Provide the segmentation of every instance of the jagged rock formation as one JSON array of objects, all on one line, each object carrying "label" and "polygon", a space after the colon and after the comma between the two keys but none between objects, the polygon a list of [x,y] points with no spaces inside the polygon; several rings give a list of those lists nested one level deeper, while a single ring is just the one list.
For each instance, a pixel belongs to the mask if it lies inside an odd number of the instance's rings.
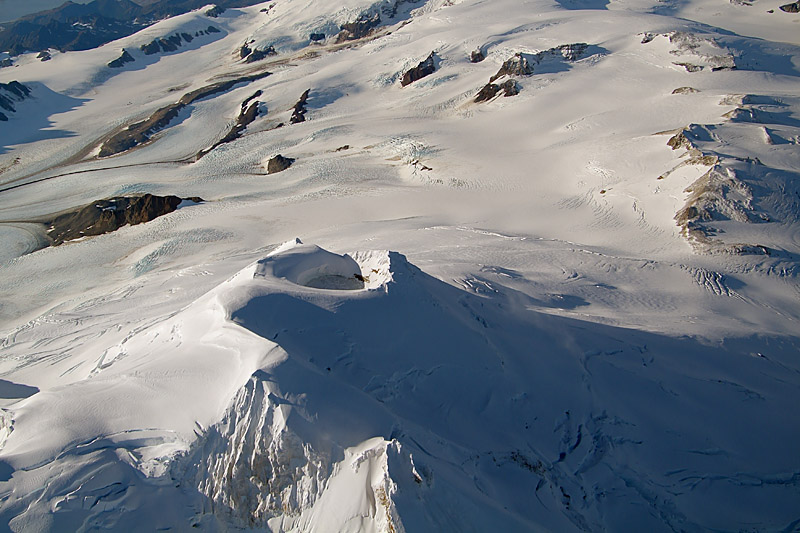
[{"label": "jagged rock formation", "polygon": [[519,86],[516,80],[512,79],[508,79],[500,86],[504,93],[504,97],[508,97],[513,96],[519,94],[520,90]]},{"label": "jagged rock formation", "polygon": [[6,59],[0,60],[0,68],[9,67],[13,66],[13,60],[9,58],[4,58]]},{"label": "jagged rock formation", "polygon": [[[194,39],[192,35],[182,32],[167,37],[157,38],[150,42],[141,46],[140,48],[147,56],[161,52],[165,53],[177,51],[184,43],[189,43]],[[212,29],[218,32],[219,30],[211,26],[205,31],[210,31],[213,33]]]},{"label": "jagged rock formation", "polygon": [[[157,0],[140,5],[129,0],[104,0],[81,4],[66,2],[58,8],[25,16],[0,30],[0,50],[9,51],[13,56],[28,51],[45,50],[51,48],[62,51],[91,49],[112,41],[132,34],[162,19],[191,11],[207,5],[206,0]],[[259,3],[260,0],[218,0],[216,4],[218,9],[230,7],[242,7]],[[216,29],[207,31],[212,33],[220,31]]]},{"label": "jagged rock formation", "polygon": [[500,85],[489,83],[484,86],[474,98],[474,102],[477,103],[488,101],[494,98],[500,90]]},{"label": "jagged rock formation", "polygon": [[42,51],[37,55],[37,59],[41,59],[39,60],[43,62],[49,61],[52,57],[49,51],[45,50],[43,51]]},{"label": "jagged rock formation", "polygon": [[290,123],[294,124],[306,121],[305,120],[305,113],[307,112],[306,105],[307,100],[309,95],[310,89],[307,89],[301,96],[297,103],[294,106],[292,115],[290,119]]},{"label": "jagged rock formation", "polygon": [[251,63],[262,60],[268,57],[277,55],[276,49],[271,45],[264,49],[257,49],[253,51],[245,58],[245,63]]},{"label": "jagged rock formation", "polygon": [[415,67],[407,71],[402,77],[401,84],[404,87],[414,82],[435,72],[435,53],[431,52],[429,56]]},{"label": "jagged rock formation", "polygon": [[[800,190],[796,184],[796,173],[785,167],[786,156],[793,152],[793,140],[798,131],[796,123],[776,112],[782,104],[771,97],[740,96],[725,98],[721,104],[737,106],[723,116],[732,124],[712,125],[692,124],[671,136],[667,143],[673,150],[686,149],[684,160],[673,169],[659,176],[660,181],[667,178],[676,170],[689,165],[705,166],[709,169],[683,191],[688,194],[685,204],[675,215],[675,220],[684,236],[701,252],[751,253],[773,253],[769,247],[750,239],[759,231],[768,239],[774,239],[767,228],[759,230],[751,224],[780,223],[796,219],[800,200]],[[764,160],[746,155],[747,150],[736,155],[717,151],[720,144],[725,147],[727,135],[732,135],[741,141],[749,128],[756,128],[747,137],[753,143],[764,143],[775,146],[772,151],[761,155]],[[747,229],[742,231],[743,237],[738,237],[737,224],[748,224]]]},{"label": "jagged rock formation", "polygon": [[240,83],[252,82],[270,75],[269,71],[254,75],[242,77],[227,81],[217,83],[197,89],[183,95],[179,101],[159,109],[143,121],[130,125],[125,129],[113,135],[102,144],[99,154],[100,157],[105,157],[126,151],[148,141],[153,134],[165,128],[177,116],[180,111],[197,100],[230,90],[234,86]]},{"label": "jagged rock formation", "polygon": [[257,90],[254,94],[242,102],[239,114],[235,123],[228,133],[211,147],[198,153],[198,159],[202,157],[220,145],[228,143],[240,137],[242,133],[259,115],[259,111],[262,105],[262,103],[255,99],[262,95],[262,90]]},{"label": "jagged rock formation", "polygon": [[477,103],[488,101],[492,99],[502,90],[504,91],[504,97],[516,96],[520,91],[517,81],[513,79],[510,79],[499,85],[498,84],[490,83],[483,87],[479,93],[475,97],[474,102]]},{"label": "jagged rock formation", "polygon": [[135,60],[130,54],[127,50],[123,49],[123,51],[120,57],[108,63],[108,67],[113,68],[120,68],[126,64],[130,62],[134,62]]},{"label": "jagged rock formation", "polygon": [[[29,97],[31,92],[30,88],[16,81],[12,81],[8,83],[0,83],[0,109],[5,110],[5,112],[16,112],[15,102],[20,102]],[[8,121],[8,117],[4,112],[0,111],[0,121]]]},{"label": "jagged rock formation", "polygon": [[780,10],[781,10],[788,13],[800,13],[800,1],[796,1],[796,2],[791,3],[780,6]]},{"label": "jagged rock formation", "polygon": [[379,14],[373,15],[362,15],[355,21],[346,23],[341,25],[341,30],[336,39],[337,43],[360,39],[367,36],[382,22]]},{"label": "jagged rock formation", "polygon": [[471,52],[470,57],[470,62],[474,63],[478,63],[484,60],[485,56],[482,50],[478,49]]},{"label": "jagged rock formation", "polygon": [[694,88],[690,87],[686,86],[688,87],[680,87],[673,90],[671,94],[691,94],[700,92],[700,91]]},{"label": "jagged rock formation", "polygon": [[[145,194],[141,196],[127,197],[115,197],[97,201],[76,210],[61,214],[48,222],[49,228],[47,233],[54,246],[59,245],[71,240],[113,232],[123,226],[141,224],[173,211],[179,206],[184,199],[174,196],[158,196],[150,194]],[[199,203],[202,199],[195,197],[187,200]]]},{"label": "jagged rock formation", "polygon": [[317,42],[324,41],[326,37],[327,36],[323,33],[311,33],[309,37],[310,41],[313,42]]},{"label": "jagged rock formation", "polygon": [[282,156],[281,154],[277,154],[277,155],[268,160],[267,169],[268,174],[272,174],[280,172],[285,170],[289,168],[293,163],[295,159]]},{"label": "jagged rock formation", "polygon": [[[521,90],[517,81],[510,76],[531,76],[534,72],[534,65],[539,65],[546,62],[569,63],[579,60],[584,56],[589,47],[587,43],[574,43],[559,46],[534,54],[517,53],[505,61],[497,72],[489,79],[489,83],[482,88],[475,97],[474,102],[479,103],[493,99],[503,89],[505,97],[517,95]],[[501,84],[496,84],[495,81],[505,77],[510,77]]]},{"label": "jagged rock formation", "polygon": [[527,76],[533,74],[533,68],[530,64],[529,60],[521,53],[517,53],[512,57],[505,61],[497,73],[490,78],[489,83],[491,83],[503,76]]}]

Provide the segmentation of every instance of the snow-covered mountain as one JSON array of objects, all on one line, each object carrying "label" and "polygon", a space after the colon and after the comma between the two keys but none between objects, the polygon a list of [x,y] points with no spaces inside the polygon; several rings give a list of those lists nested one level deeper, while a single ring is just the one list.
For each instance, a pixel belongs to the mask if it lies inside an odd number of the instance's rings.
[{"label": "snow-covered mountain", "polygon": [[800,14],[765,2],[618,0],[342,0],[279,0],[245,7],[203,7],[147,25],[135,33],[89,50],[3,55],[0,76],[0,264],[0,516],[11,531],[161,530],[384,531],[791,531],[799,529],[800,266]]}]

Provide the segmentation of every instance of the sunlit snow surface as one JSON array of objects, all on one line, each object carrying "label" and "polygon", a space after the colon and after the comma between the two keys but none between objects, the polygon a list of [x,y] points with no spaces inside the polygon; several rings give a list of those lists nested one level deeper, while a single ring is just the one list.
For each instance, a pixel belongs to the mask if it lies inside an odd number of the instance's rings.
[{"label": "sunlit snow surface", "polygon": [[[206,16],[203,10],[175,17],[93,51],[58,53],[45,63],[28,53],[0,72],[0,82],[19,81],[34,91],[0,125],[0,444],[0,516],[12,531],[149,530],[396,531],[794,531],[800,523],[800,363],[798,262],[800,186],[800,17],[764,3],[619,1],[441,1],[395,2],[287,0]],[[103,198],[147,192],[205,199],[149,222],[49,249],[38,219]],[[196,101],[134,151],[98,159],[104,140],[197,88],[266,71],[272,75]],[[521,93],[477,104],[472,99],[507,60],[519,53],[533,65],[533,74],[515,76]],[[158,37],[199,32],[211,24],[221,32],[201,34],[175,52],[147,56],[138,48]],[[384,24],[363,40],[336,44],[339,26],[377,12]],[[226,135],[251,97],[259,101],[257,117],[238,138],[196,158]],[[435,51],[437,71],[403,88],[399,79]],[[253,64],[241,61],[241,44],[279,52]],[[296,160],[287,170],[267,175],[266,164],[277,153]],[[308,88],[306,122],[289,124],[294,105]],[[136,60],[117,70],[105,66],[125,48]],[[480,49],[487,59],[472,64],[469,53]],[[310,33],[325,33],[327,40],[311,45]]]}]

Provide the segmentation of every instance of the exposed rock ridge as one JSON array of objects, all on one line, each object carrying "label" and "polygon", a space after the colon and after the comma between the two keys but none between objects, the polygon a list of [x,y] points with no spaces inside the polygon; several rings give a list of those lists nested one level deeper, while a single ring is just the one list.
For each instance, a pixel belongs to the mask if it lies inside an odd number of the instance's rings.
[{"label": "exposed rock ridge", "polygon": [[307,100],[311,89],[307,89],[301,96],[297,103],[293,106],[293,112],[290,119],[290,123],[294,124],[306,121],[305,115],[307,111],[306,106]]},{"label": "exposed rock ridge", "polygon": [[[114,197],[97,201],[76,210],[61,214],[48,221],[49,227],[47,234],[53,245],[57,246],[71,240],[113,232],[123,226],[145,223],[175,210],[185,200],[176,196],[158,196],[150,194],[145,194],[141,196],[125,197]],[[199,203],[203,199],[191,197],[191,201]]]},{"label": "exposed rock ridge", "polygon": [[232,80],[217,83],[197,89],[183,95],[179,101],[159,109],[143,121],[130,125],[125,129],[113,135],[102,144],[99,154],[100,158],[121,153],[149,141],[152,135],[168,126],[171,121],[176,118],[181,110],[198,100],[229,90],[239,83],[246,83],[258,80],[270,75],[269,71],[258,74],[236,78]]},{"label": "exposed rock ridge", "polygon": [[[478,92],[473,101],[479,103],[491,100],[502,90],[504,97],[515,96],[521,91],[518,81],[512,77],[531,76],[534,72],[535,66],[549,60],[555,60],[561,62],[575,62],[584,56],[589,47],[587,43],[572,43],[558,46],[535,54],[517,53],[505,61],[497,72],[489,78],[489,83]],[[478,51],[471,54],[471,61],[482,60],[482,51],[478,57]],[[509,78],[502,83],[494,83],[501,78]]]},{"label": "exposed rock ridge", "polygon": [[[769,254],[773,252],[770,247],[757,242],[728,242],[721,237],[722,231],[717,225],[735,223],[750,224],[779,223],[797,219],[800,206],[800,191],[796,173],[780,167],[781,158],[765,163],[758,158],[717,152],[713,147],[724,141],[725,126],[692,124],[670,137],[667,144],[674,150],[685,149],[685,160],[671,170],[659,176],[660,181],[667,178],[676,170],[687,165],[709,166],[708,170],[687,187],[684,192],[688,194],[685,204],[674,216],[683,236],[701,252],[722,252],[744,254],[750,253]],[[780,116],[765,109],[774,106],[774,99],[765,97],[738,96],[737,107],[723,116],[731,123],[749,124],[761,130],[762,142],[769,144],[776,142],[767,126],[800,133],[800,129],[790,121],[782,125]],[[788,140],[781,138],[786,150],[790,150],[796,136]],[[734,102],[729,98],[721,102],[727,106]]]},{"label": "exposed rock ridge", "polygon": [[247,126],[256,120],[260,114],[264,114],[259,110],[264,109],[263,103],[255,99],[263,94],[261,90],[257,90],[255,93],[243,101],[240,107],[240,112],[234,124],[226,135],[209,148],[201,151],[197,154],[198,159],[202,157],[219,146],[233,141],[241,136]]},{"label": "exposed rock ridge", "polygon": [[436,68],[435,61],[435,52],[431,52],[428,57],[413,68],[404,73],[400,85],[404,87],[435,72]]},{"label": "exposed rock ridge", "polygon": [[123,67],[127,63],[134,62],[135,60],[130,54],[127,50],[123,49],[122,53],[120,57],[108,63],[108,67],[113,68],[119,68]]}]

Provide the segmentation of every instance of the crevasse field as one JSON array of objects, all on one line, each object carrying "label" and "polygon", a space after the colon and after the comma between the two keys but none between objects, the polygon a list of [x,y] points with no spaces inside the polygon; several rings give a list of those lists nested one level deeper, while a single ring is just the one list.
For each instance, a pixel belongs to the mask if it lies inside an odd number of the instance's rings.
[{"label": "crevasse field", "polygon": [[[0,83],[19,81],[31,90],[0,127],[0,531],[271,531],[275,532],[800,531],[800,14],[781,11],[773,0],[341,0],[277,0],[208,17],[206,8],[158,22],[138,33],[92,50],[58,53],[44,63],[28,52],[0,71]],[[152,221],[50,247],[43,219],[105,198],[146,193],[200,198]],[[191,102],[137,147],[100,157],[109,139],[197,89],[232,79],[238,84]],[[377,15],[381,22],[365,36],[337,43],[341,26]],[[171,52],[145,55],[140,46],[179,33],[196,36]],[[215,146],[254,102],[258,112],[237,138]],[[404,75],[433,53],[434,72],[404,86]],[[288,169],[269,175],[266,163],[278,153],[295,161]],[[277,53],[247,64],[241,45]],[[291,123],[295,105],[307,89],[305,122]],[[498,93],[479,103],[475,98],[497,74]],[[119,68],[108,67],[125,49],[134,60]]]}]

